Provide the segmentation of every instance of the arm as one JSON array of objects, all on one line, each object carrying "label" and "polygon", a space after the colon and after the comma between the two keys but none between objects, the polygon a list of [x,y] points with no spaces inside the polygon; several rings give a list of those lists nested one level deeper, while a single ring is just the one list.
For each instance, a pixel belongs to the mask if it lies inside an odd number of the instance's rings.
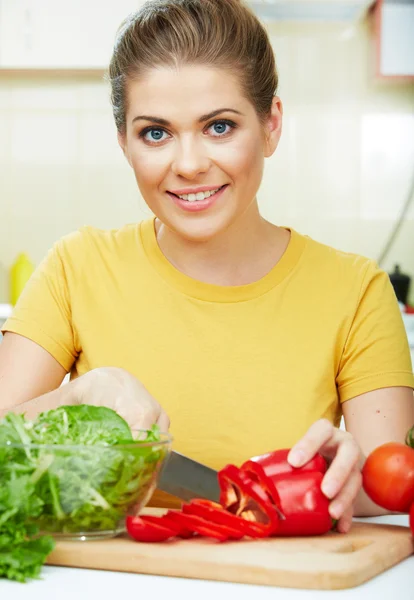
[{"label": "arm", "polygon": [[[343,403],[343,412],[346,429],[353,437],[359,446],[364,457],[368,456],[375,448],[387,442],[392,441],[403,443],[407,432],[414,423],[414,397],[412,389],[404,387],[391,387],[368,392]],[[371,501],[361,489],[357,497],[354,507],[355,516],[371,516],[389,513]]]},{"label": "arm", "polygon": [[112,367],[96,368],[64,386],[59,387],[66,373],[65,369],[46,351],[39,345],[25,337],[7,332],[0,346],[0,419],[10,410],[20,413],[24,412],[28,418],[34,418],[40,413],[63,405],[85,403],[97,406],[105,406],[114,410],[126,420],[133,429],[148,429],[153,423],[157,423],[162,431],[169,431],[169,418],[159,404],[136,378],[124,369]]},{"label": "arm", "polygon": [[14,333],[6,332],[0,346],[0,417],[9,410],[18,408],[16,412],[26,412],[30,418],[43,410],[47,410],[65,403],[71,403],[69,397],[73,384],[59,388],[62,381],[66,374],[65,370],[54,357],[36,343],[24,337]]}]

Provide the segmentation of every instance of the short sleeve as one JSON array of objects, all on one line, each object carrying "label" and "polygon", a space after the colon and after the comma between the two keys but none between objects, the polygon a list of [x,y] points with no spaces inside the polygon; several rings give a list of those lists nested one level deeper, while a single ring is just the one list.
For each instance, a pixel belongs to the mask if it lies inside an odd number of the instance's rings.
[{"label": "short sleeve", "polygon": [[34,341],[47,351],[69,372],[77,356],[71,317],[71,308],[70,295],[61,250],[63,241],[60,241],[51,249],[31,277],[20,296],[11,316],[4,324],[2,332],[14,332]]},{"label": "short sleeve", "polygon": [[370,261],[362,283],[356,308],[351,323],[340,362],[337,378],[337,384],[340,401],[344,402],[356,396],[379,388],[399,386],[414,387],[414,378],[408,341],[401,313],[395,293],[387,273],[377,267],[376,262]]}]

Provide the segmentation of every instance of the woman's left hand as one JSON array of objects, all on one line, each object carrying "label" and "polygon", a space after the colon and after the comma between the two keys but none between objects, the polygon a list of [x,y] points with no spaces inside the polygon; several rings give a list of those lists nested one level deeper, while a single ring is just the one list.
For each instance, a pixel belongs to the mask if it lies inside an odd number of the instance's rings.
[{"label": "woman's left hand", "polygon": [[292,448],[288,456],[288,461],[292,466],[299,467],[306,463],[319,453],[327,459],[329,466],[322,482],[322,492],[331,500],[329,510],[332,518],[338,519],[337,530],[346,533],[351,528],[353,513],[353,506],[356,498],[362,487],[362,479],[361,470],[364,461],[364,457],[358,445],[350,433],[336,428],[326,419],[322,419],[315,422],[306,433]]}]

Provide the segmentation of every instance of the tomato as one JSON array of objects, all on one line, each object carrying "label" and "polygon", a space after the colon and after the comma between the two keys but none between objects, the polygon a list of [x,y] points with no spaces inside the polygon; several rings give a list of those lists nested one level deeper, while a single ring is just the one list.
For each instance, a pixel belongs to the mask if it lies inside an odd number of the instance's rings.
[{"label": "tomato", "polygon": [[126,519],[126,527],[129,535],[139,542],[161,542],[175,536],[177,532],[165,525],[155,522],[150,518],[144,516],[136,517],[128,516]]},{"label": "tomato", "polygon": [[410,509],[409,517],[409,521],[412,534],[414,537],[414,502],[413,502]]},{"label": "tomato", "polygon": [[375,449],[368,457],[362,469],[363,487],[368,496],[378,505],[391,511],[408,513],[411,505],[414,501],[414,449],[400,443],[391,442],[382,445]]}]

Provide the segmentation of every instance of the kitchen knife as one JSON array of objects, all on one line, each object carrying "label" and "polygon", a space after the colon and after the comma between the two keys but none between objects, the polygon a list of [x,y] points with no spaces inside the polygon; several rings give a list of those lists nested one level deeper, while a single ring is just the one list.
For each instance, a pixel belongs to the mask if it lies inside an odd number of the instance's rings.
[{"label": "kitchen knife", "polygon": [[172,451],[168,459],[162,469],[157,485],[158,489],[186,501],[196,498],[202,498],[218,502],[220,495],[220,491],[217,474],[217,471],[174,451]]}]

